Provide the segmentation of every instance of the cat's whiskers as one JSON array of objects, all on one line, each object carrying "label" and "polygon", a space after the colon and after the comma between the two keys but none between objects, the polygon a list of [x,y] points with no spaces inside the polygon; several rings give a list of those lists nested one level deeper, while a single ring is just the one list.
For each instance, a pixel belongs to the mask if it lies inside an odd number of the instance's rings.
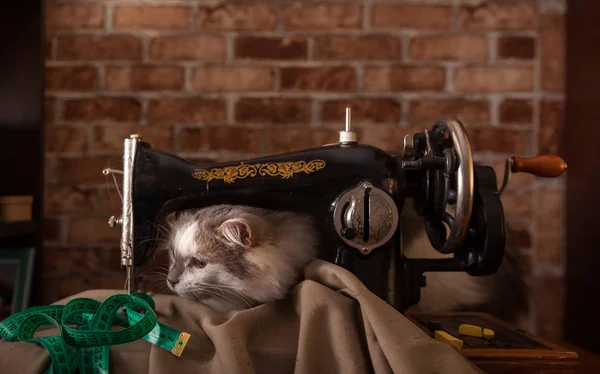
[{"label": "cat's whiskers", "polygon": [[[226,285],[221,285],[206,283],[194,282],[193,286],[201,288],[208,293],[215,293],[209,291],[215,290],[228,293],[232,295],[242,301],[248,308],[245,310],[250,310],[255,319],[256,322],[259,323],[259,319],[256,310],[254,310],[254,305],[249,298],[242,295],[236,291],[234,287]],[[222,301],[228,301],[223,293]]]},{"label": "cat's whiskers", "polygon": [[[208,296],[216,298],[218,300],[222,301],[227,302],[227,299],[223,296],[216,293],[210,290],[203,290],[203,293],[207,294]],[[202,295],[203,296],[201,291],[192,291],[194,290],[188,292],[190,293],[188,294],[192,295],[195,300],[201,300],[203,299]]]},{"label": "cat's whiskers", "polygon": [[164,268],[149,268],[138,274],[138,275],[151,274],[167,275],[168,273],[168,269]]},{"label": "cat's whiskers", "polygon": [[166,283],[164,278],[155,278],[157,279],[153,279],[148,282],[148,287],[152,287],[157,286],[157,288],[156,292],[161,293],[174,293],[168,287]]},{"label": "cat's whiskers", "polygon": [[144,243],[152,241],[156,241],[159,245],[161,244],[167,246],[168,246],[169,242],[169,240],[168,239],[160,238],[149,238],[140,242],[140,245]]},{"label": "cat's whiskers", "polygon": [[158,226],[163,230],[163,234],[166,236],[166,240],[169,242],[172,242],[174,238],[174,232],[169,230],[168,228],[160,224]]}]

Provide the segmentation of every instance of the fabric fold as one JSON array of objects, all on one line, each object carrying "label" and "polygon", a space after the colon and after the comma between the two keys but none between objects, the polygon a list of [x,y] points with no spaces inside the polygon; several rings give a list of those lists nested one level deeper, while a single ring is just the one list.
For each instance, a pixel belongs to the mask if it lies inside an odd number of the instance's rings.
[{"label": "fabric fold", "polygon": [[[191,337],[182,356],[178,357],[143,340],[111,347],[111,374],[146,374],[190,373],[229,374],[285,373],[302,374],[333,373],[436,373],[463,374],[480,372],[451,346],[434,340],[392,307],[372,293],[351,273],[331,263],[317,260],[306,266],[304,280],[295,287],[286,299],[226,315],[201,304],[172,295],[150,294],[154,298],[159,321],[178,330],[190,333]],[[2,373],[31,374],[44,373],[49,360],[44,349],[29,343],[1,341],[0,346],[0,366]],[[86,297],[102,301],[120,290],[90,290],[59,301],[54,304],[66,304],[71,298]],[[57,335],[57,329],[51,327],[38,334]]]}]

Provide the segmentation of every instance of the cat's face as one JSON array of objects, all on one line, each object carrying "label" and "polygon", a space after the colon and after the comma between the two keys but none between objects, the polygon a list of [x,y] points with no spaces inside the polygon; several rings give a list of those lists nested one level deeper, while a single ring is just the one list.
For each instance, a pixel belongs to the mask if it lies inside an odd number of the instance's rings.
[{"label": "cat's face", "polygon": [[253,226],[252,220],[247,218],[221,218],[217,215],[212,217],[199,217],[195,215],[184,215],[170,225],[171,236],[168,247],[170,260],[168,275],[166,281],[167,285],[171,290],[179,295],[189,299],[200,300],[218,309],[225,310],[235,305],[249,304],[250,300],[247,294],[248,285],[260,274],[257,267],[248,257],[248,251],[252,251],[257,244],[257,231]]}]

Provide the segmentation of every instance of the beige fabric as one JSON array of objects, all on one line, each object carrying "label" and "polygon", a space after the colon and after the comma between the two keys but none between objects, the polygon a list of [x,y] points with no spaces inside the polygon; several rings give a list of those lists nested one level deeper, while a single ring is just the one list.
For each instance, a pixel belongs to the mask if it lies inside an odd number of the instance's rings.
[{"label": "beige fabric", "polygon": [[[155,294],[156,310],[161,322],[192,335],[183,355],[179,358],[143,340],[111,348],[111,373],[135,374],[142,373],[160,374],[171,373],[290,373],[305,374],[328,373],[475,373],[480,372],[450,346],[433,340],[397,311],[368,291],[354,275],[330,263],[315,261],[306,268],[304,281],[297,285],[286,300],[235,313],[228,317],[202,305],[173,296]],[[43,373],[49,359],[45,350],[29,343],[0,342],[0,368],[2,373]],[[102,300],[119,291],[93,290],[70,297],[87,297]],[[56,334],[54,329],[42,334]],[[56,303],[64,305],[70,298]]]}]

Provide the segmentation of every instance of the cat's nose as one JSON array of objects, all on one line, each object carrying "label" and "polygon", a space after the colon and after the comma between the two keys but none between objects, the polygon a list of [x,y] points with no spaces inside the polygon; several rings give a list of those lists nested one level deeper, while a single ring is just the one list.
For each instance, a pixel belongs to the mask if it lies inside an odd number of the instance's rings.
[{"label": "cat's nose", "polygon": [[167,282],[172,286],[175,286],[179,281],[179,279],[175,279],[167,278]]}]

